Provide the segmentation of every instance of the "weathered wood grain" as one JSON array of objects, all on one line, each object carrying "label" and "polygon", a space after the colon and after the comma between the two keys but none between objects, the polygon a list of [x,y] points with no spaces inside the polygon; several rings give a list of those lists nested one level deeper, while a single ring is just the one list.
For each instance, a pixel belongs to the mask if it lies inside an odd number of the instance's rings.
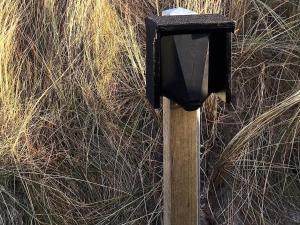
[{"label": "weathered wood grain", "polygon": [[198,225],[198,161],[199,147],[198,136],[199,138],[198,126],[197,111],[188,112],[164,97],[163,103],[164,149],[164,160],[163,164],[164,168],[164,225]]}]

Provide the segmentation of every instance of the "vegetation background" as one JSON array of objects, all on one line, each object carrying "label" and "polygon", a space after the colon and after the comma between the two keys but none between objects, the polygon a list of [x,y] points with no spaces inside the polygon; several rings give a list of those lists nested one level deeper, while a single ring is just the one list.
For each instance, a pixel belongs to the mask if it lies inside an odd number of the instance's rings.
[{"label": "vegetation background", "polygon": [[236,21],[237,28],[233,38],[233,68],[232,79],[233,101],[227,106],[212,95],[205,104],[203,112],[203,139],[205,150],[202,155],[209,162],[201,168],[206,175],[206,188],[204,193],[203,218],[206,224],[259,225],[300,224],[300,75],[300,0],[290,0],[113,0],[0,0],[0,224],[7,225],[57,225],[102,225],[130,224],[135,225],[160,224],[162,209],[161,177],[162,173],[162,116],[160,111],[153,110],[145,98],[145,43],[144,20],[145,15],[160,14],[165,7],[181,6],[202,13],[222,13]]}]

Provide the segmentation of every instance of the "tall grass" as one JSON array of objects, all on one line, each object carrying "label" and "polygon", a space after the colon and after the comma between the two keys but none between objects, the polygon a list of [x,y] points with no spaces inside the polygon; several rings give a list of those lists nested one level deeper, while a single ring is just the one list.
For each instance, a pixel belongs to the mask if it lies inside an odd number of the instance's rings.
[{"label": "tall grass", "polygon": [[[143,105],[135,110],[124,112],[126,102],[121,102],[121,94],[131,94],[132,98],[142,99],[144,82],[143,72],[144,68],[143,61],[135,35],[134,26],[120,16],[117,6],[108,1],[46,1],[15,0],[1,2],[1,110],[1,179],[0,224],[139,224],[145,221],[154,221],[159,214],[160,209],[159,204],[152,200],[159,187],[159,182],[153,182],[155,170],[151,170],[157,163],[152,161],[152,147],[158,144],[155,140],[156,133],[151,134],[151,118],[141,118],[141,110],[146,110]],[[131,115],[141,119],[139,124],[129,122]],[[139,137],[132,135],[139,129]],[[144,99],[140,104],[146,104]]]},{"label": "tall grass", "polygon": [[238,224],[299,224],[299,145],[299,94],[300,50],[299,3],[292,2],[258,1],[235,2],[227,13],[237,20],[237,30],[234,38],[233,49],[233,71],[232,78],[233,100],[231,106],[218,106],[216,116],[211,118],[206,114],[208,128],[205,135],[207,149],[206,153],[208,159],[215,159],[217,163],[210,163],[207,170],[209,175],[207,190],[208,203],[205,209],[211,223]]},{"label": "tall grass", "polygon": [[160,14],[163,8],[177,6],[185,7],[200,13],[221,13],[229,15],[237,21],[237,30],[234,36],[234,58],[232,84],[235,98],[231,106],[225,106],[212,96],[204,106],[203,117],[203,137],[206,150],[203,154],[209,162],[204,171],[208,176],[204,210],[208,222],[218,224],[299,224],[299,159],[298,155],[299,81],[299,3],[291,2],[253,0],[249,1],[171,1],[103,0],[99,1],[85,0],[68,1],[64,0],[7,0],[0,2],[0,211],[0,224],[10,225],[29,224],[159,224],[162,210],[161,182],[162,168],[162,141],[161,112],[153,110],[145,98],[145,68],[144,17],[148,14]]}]

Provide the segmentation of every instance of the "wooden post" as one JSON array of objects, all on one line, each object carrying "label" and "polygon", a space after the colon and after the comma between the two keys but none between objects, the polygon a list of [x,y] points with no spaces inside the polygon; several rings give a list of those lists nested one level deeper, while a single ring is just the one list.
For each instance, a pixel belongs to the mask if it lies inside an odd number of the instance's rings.
[{"label": "wooden post", "polygon": [[[164,213],[164,225],[199,225],[200,185],[200,113],[200,109],[193,111],[186,111],[181,107],[172,101],[164,97],[163,100],[163,139],[164,143],[163,158],[163,175]],[[176,10],[169,10],[163,11],[163,15],[185,15],[196,14],[195,12],[180,8]],[[202,84],[202,90],[207,93],[208,83],[208,53],[208,48],[207,53]]]},{"label": "wooden post", "polygon": [[164,158],[163,164],[164,170],[163,174],[164,178],[163,190],[164,194],[164,225],[198,225],[199,221],[198,217],[199,209],[198,205],[199,189],[199,157],[200,147],[199,138],[200,110],[188,112],[165,97],[163,100],[163,116]]}]

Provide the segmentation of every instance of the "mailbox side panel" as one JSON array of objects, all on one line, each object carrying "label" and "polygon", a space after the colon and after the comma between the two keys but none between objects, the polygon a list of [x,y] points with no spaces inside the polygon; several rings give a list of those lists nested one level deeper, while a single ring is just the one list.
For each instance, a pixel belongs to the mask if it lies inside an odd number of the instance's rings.
[{"label": "mailbox side panel", "polygon": [[160,107],[160,96],[159,77],[158,79],[159,71],[159,49],[158,44],[159,46],[159,40],[157,30],[157,26],[155,22],[151,19],[146,17],[145,21],[146,29],[146,94],[149,101],[155,109]]},{"label": "mailbox side panel", "polygon": [[209,58],[210,62],[209,69],[209,93],[217,93],[224,92],[226,95],[226,102],[229,102],[231,94],[230,89],[229,81],[231,74],[231,32],[221,31],[217,31],[210,34],[210,47],[209,54],[210,54]]},{"label": "mailbox side panel", "polygon": [[226,59],[227,65],[226,69],[227,75],[228,87],[226,91],[226,101],[228,104],[231,100],[231,82],[229,82],[233,79],[231,79],[232,67],[232,33],[227,31],[225,39],[226,45]]}]

